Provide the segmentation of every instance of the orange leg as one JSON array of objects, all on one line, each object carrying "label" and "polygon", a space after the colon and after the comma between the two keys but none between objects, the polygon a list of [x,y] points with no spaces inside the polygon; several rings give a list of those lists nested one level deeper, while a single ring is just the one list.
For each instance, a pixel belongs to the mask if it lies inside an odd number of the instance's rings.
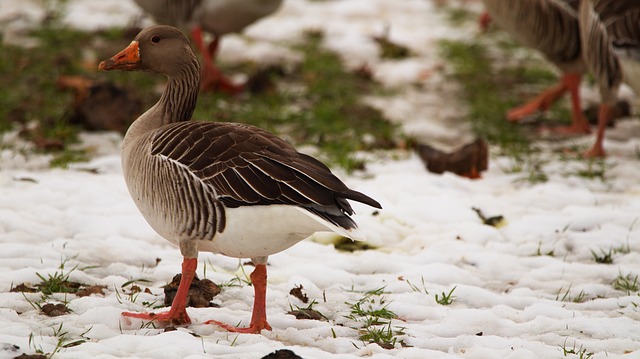
[{"label": "orange leg", "polygon": [[561,127],[554,129],[554,132],[566,134],[586,134],[590,133],[590,127],[582,112],[580,100],[579,89],[581,81],[581,74],[565,73],[560,82],[553,87],[546,90],[531,101],[523,105],[513,109],[507,113],[507,119],[512,122],[516,122],[538,111],[544,111],[550,108],[552,104],[558,100],[565,92],[569,91],[571,96],[572,112],[572,125]]},{"label": "orange leg", "polygon": [[479,26],[482,32],[487,31],[492,21],[491,17],[487,11],[485,11],[479,16],[478,20]]},{"label": "orange leg", "polygon": [[534,113],[547,110],[553,103],[569,89],[565,79],[569,75],[565,75],[559,83],[553,87],[546,90],[529,102],[523,105],[510,110],[507,113],[507,119],[511,122],[516,122]]},{"label": "orange leg", "polygon": [[249,327],[243,328],[235,327],[218,321],[212,320],[205,322],[205,324],[215,324],[231,332],[246,333],[259,333],[262,329],[271,330],[271,326],[268,324],[266,316],[266,291],[267,279],[266,264],[258,264],[250,276],[254,289],[255,294],[251,321]]},{"label": "orange leg", "polygon": [[592,147],[584,153],[584,157],[591,158],[601,158],[606,156],[603,145],[605,131],[611,116],[611,106],[603,103],[600,107],[598,121],[598,127],[596,136],[596,140]]},{"label": "orange leg", "polygon": [[235,94],[243,91],[243,86],[234,84],[228,77],[224,76],[220,70],[214,65],[214,60],[219,44],[219,38],[215,37],[208,47],[205,47],[203,38],[202,29],[199,27],[195,27],[191,32],[191,36],[195,44],[202,56],[202,75],[200,87],[203,91],[209,90],[212,91],[220,90],[228,93]]},{"label": "orange leg", "polygon": [[195,271],[197,267],[197,258],[184,258],[182,265],[182,275],[178,290],[169,311],[162,313],[143,313],[123,312],[122,315],[128,317],[138,318],[151,321],[166,322],[177,325],[189,324],[191,321],[186,311],[187,297],[191,283],[195,275]]},{"label": "orange leg", "polygon": [[567,86],[571,96],[572,110],[572,125],[558,128],[555,131],[559,133],[570,134],[589,134],[591,131],[590,126],[582,111],[581,102],[580,100],[579,89],[581,81],[581,76],[576,74],[567,74],[563,77],[563,81]]}]

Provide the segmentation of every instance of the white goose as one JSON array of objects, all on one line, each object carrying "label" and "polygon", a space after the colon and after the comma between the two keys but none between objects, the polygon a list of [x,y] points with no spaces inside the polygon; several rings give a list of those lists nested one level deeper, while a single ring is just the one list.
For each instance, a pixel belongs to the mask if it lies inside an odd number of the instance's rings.
[{"label": "white goose", "polygon": [[358,201],[380,209],[380,203],[365,195],[350,189],[319,161],[297,151],[285,141],[268,132],[252,126],[232,123],[190,121],[197,100],[199,77],[199,65],[186,37],[178,30],[169,26],[153,26],[140,32],[127,48],[99,65],[99,70],[148,70],[166,75],[170,81],[159,101],[132,124],[125,136],[122,148],[122,163],[125,180],[134,201],[146,220],[161,236],[178,245],[184,258],[181,283],[170,310],[164,313],[122,313],[126,316],[182,324],[191,322],[186,310],[186,297],[197,266],[198,251],[207,251],[240,258],[251,258],[256,268],[250,275],[255,291],[252,319],[248,328],[238,328],[215,321],[210,321],[231,331],[252,333],[271,328],[267,321],[265,309],[266,283],[266,265],[268,256],[286,249],[317,231],[332,231],[354,239],[361,239],[356,224],[350,217],[354,211],[347,200]]},{"label": "white goose", "polygon": [[[221,37],[226,34],[240,32],[246,27],[260,19],[273,13],[281,6],[282,0],[134,0],[138,5],[152,16],[158,24],[175,26],[190,32],[192,38],[203,59],[203,74],[201,86],[203,90],[221,90],[233,93],[241,91],[243,87],[233,83],[221,73],[219,69],[215,66],[214,62]],[[212,40],[206,47],[203,37],[203,31],[214,36]]]}]

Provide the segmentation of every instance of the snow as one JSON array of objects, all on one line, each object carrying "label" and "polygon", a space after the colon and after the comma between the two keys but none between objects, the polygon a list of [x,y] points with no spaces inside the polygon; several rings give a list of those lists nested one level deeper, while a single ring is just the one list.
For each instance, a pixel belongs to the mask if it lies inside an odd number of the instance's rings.
[{"label": "snow", "polygon": [[[22,353],[52,352],[58,343],[61,327],[68,340],[87,339],[85,343],[57,351],[55,358],[260,358],[275,350],[287,347],[304,358],[578,358],[577,354],[563,353],[563,348],[594,354],[592,358],[636,358],[640,356],[640,296],[613,288],[615,277],[640,274],[640,188],[637,152],[640,120],[629,118],[607,133],[606,147],[609,152],[606,181],[584,178],[574,174],[586,164],[576,161],[560,161],[557,154],[543,153],[549,182],[534,184],[520,180],[525,174],[506,171],[512,164],[508,158],[492,156],[490,169],[474,182],[451,174],[429,174],[416,156],[403,151],[370,155],[366,171],[349,175],[335,169],[348,185],[377,199],[385,207],[377,215],[365,205],[355,204],[356,220],[371,244],[380,249],[352,253],[338,252],[320,234],[270,258],[266,313],[274,330],[256,335],[237,335],[203,323],[209,319],[248,324],[254,294],[251,286],[229,286],[214,300],[221,308],[188,309],[194,324],[167,333],[119,315],[124,310],[145,311],[142,301],[162,300],[162,287],[179,271],[181,260],[179,250],[153,232],[136,209],[126,189],[120,168],[119,149],[121,138],[114,134],[84,134],[84,143],[95,148],[95,159],[65,170],[47,168],[48,157],[2,147],[0,157],[0,358],[11,358]],[[476,35],[473,27],[451,28],[432,1],[341,0],[337,1],[288,0],[277,14],[222,42],[221,61],[232,61],[243,58],[265,58],[269,61],[298,61],[299,55],[286,46],[311,27],[326,30],[325,46],[340,52],[348,66],[370,66],[376,79],[395,89],[396,97],[367,99],[420,139],[452,145],[469,135],[466,125],[452,121],[464,110],[456,100],[455,86],[444,81],[435,49],[437,38],[470,38]],[[391,325],[406,328],[398,338],[408,345],[389,350],[359,341],[348,303],[356,303],[366,292],[383,287],[387,307],[399,316]],[[38,275],[54,275],[63,263],[70,280],[106,286],[105,295],[79,298],[57,294],[53,298],[67,303],[72,312],[62,317],[46,317],[31,306],[40,300],[40,294],[8,292],[19,283],[39,283]],[[141,14],[130,0],[68,1],[67,23],[84,29],[127,24]],[[209,253],[200,253],[198,274],[219,283],[245,277],[238,260]],[[42,15],[41,2],[1,0],[0,22],[16,33]],[[394,62],[380,59],[371,37],[381,34],[388,25],[391,39],[409,46],[417,56],[409,60]],[[306,306],[288,292],[299,284],[329,321],[298,320],[286,313],[293,306]],[[146,279],[152,294],[142,293],[133,301],[120,287],[132,279]],[[487,216],[504,215],[504,224],[497,228],[482,224],[472,207],[480,208]],[[629,249],[614,253],[614,264],[596,264],[590,251]],[[444,307],[434,299],[455,287],[453,304]],[[14,134],[5,134],[2,141],[20,145]],[[594,140],[589,136],[569,141],[583,145]],[[583,301],[571,301],[583,294]]]}]

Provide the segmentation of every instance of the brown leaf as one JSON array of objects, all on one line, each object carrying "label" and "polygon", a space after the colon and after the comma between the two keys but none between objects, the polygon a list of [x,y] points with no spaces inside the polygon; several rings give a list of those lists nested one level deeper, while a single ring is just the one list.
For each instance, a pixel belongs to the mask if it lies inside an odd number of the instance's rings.
[{"label": "brown leaf", "polygon": [[457,175],[473,179],[480,178],[480,173],[488,168],[488,147],[486,142],[481,139],[477,139],[473,142],[468,144],[457,150],[450,153],[446,153],[439,150],[428,145],[420,144],[416,146],[416,151],[426,165],[427,169],[431,172],[440,174],[446,171],[455,173]]},{"label": "brown leaf", "polygon": [[293,310],[288,312],[287,314],[293,315],[298,319],[307,319],[312,320],[327,321],[327,318],[324,316],[319,312],[313,309],[303,308],[295,310]]},{"label": "brown leaf", "polygon": [[94,285],[92,286],[85,287],[79,290],[76,294],[78,297],[82,297],[89,296],[93,294],[105,295],[104,294],[103,290],[106,289],[106,285]]},{"label": "brown leaf", "polygon": [[309,300],[307,295],[305,294],[307,293],[303,293],[303,287],[304,286],[300,285],[295,287],[290,290],[289,294],[292,295],[300,300],[304,303],[308,303]]},{"label": "brown leaf", "polygon": [[69,310],[67,306],[61,303],[55,304],[48,303],[44,305],[43,305],[41,309],[44,314],[48,316],[53,317],[64,315],[69,313]]},{"label": "brown leaf", "polygon": [[[221,288],[210,280],[206,279],[201,280],[196,276],[195,276],[190,286],[188,296],[188,306],[199,308],[211,307],[210,301],[221,292]],[[165,305],[170,306],[174,299],[180,283],[181,278],[181,274],[175,275],[170,283],[164,286],[165,300]]]},{"label": "brown leaf", "polygon": [[22,283],[18,285],[17,286],[10,289],[10,292],[16,292],[33,293],[37,292],[37,289],[35,288],[29,287],[24,283]]}]

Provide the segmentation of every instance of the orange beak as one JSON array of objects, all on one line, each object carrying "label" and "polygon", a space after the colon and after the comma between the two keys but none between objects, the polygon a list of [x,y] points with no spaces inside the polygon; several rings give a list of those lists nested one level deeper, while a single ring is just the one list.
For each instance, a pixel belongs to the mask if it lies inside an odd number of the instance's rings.
[{"label": "orange beak", "polygon": [[105,60],[100,63],[98,68],[100,71],[119,70],[129,71],[138,69],[141,63],[139,52],[139,45],[137,41],[132,41],[130,45],[120,52],[109,59]]}]

